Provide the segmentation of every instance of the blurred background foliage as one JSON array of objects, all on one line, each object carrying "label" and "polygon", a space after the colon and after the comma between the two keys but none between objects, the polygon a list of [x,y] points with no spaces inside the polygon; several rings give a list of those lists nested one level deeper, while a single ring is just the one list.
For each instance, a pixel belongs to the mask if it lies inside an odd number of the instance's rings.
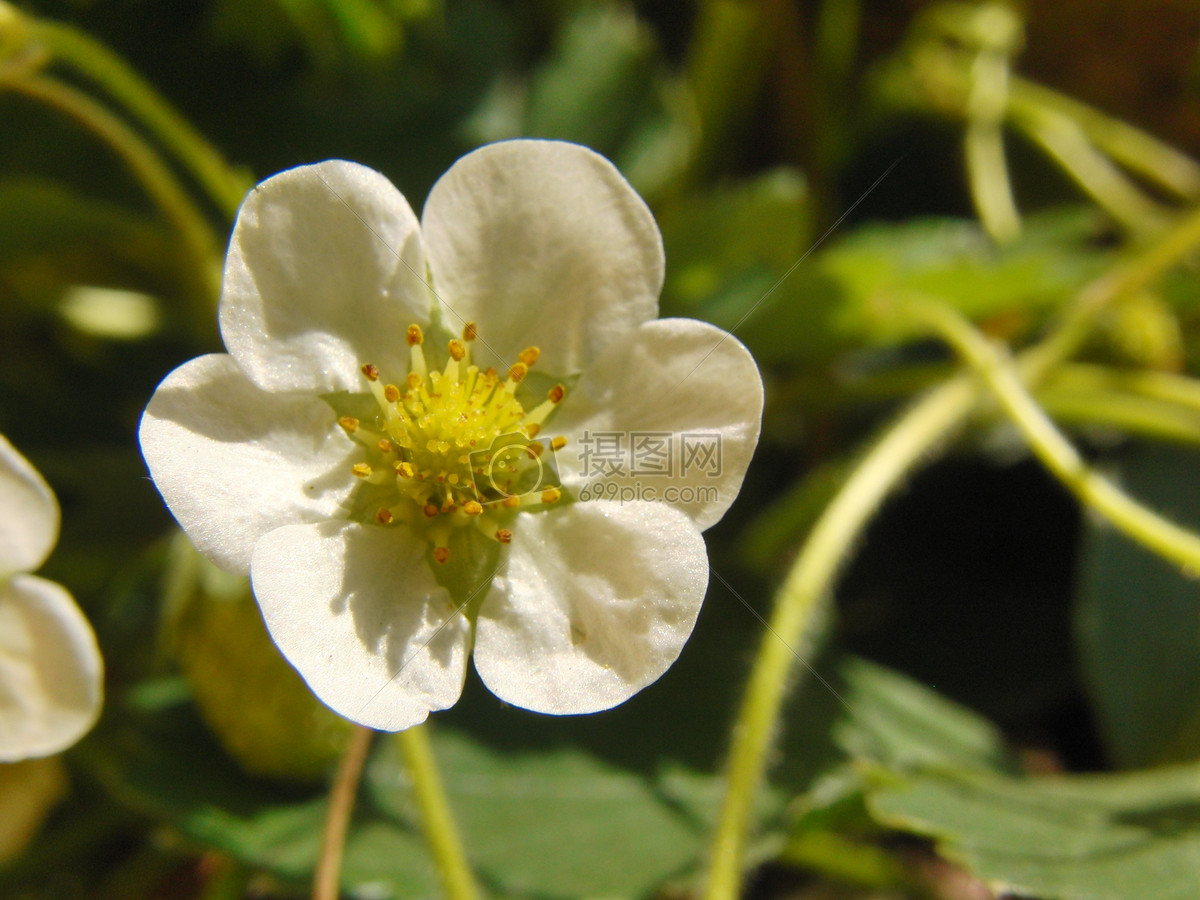
[{"label": "blurred background foliage", "polygon": [[[769,391],[763,441],[740,501],[708,537],[715,576],[693,640],[664,679],[610,714],[558,720],[504,707],[469,674],[464,701],[432,723],[440,764],[480,881],[498,897],[685,897],[703,863],[736,703],[775,587],[809,528],[877,430],[911,398],[955,373],[955,357],[895,304],[913,294],[951,305],[994,339],[1025,347],[1092,281],[1156,242],[1200,196],[1200,171],[1185,155],[1200,150],[1200,9],[1187,0],[1032,0],[1019,6],[886,0],[716,0],[619,3],[596,0],[48,0],[0,8],[0,428],[45,474],[64,506],[63,538],[44,572],[73,590],[98,630],[108,668],[107,709],[97,730],[62,758],[0,768],[0,896],[27,898],[210,898],[303,896],[313,867],[328,776],[346,726],[317,704],[270,644],[244,582],[215,571],[178,538],[137,454],[136,422],[157,381],[182,360],[219,348],[214,326],[216,267],[239,198],[257,179],[296,164],[340,156],[381,169],[418,207],[434,180],[459,156],[484,142],[523,135],[577,140],[611,157],[655,209],[667,246],[664,314],[700,317],[734,331],[759,359]],[[750,851],[752,896],[979,898],[1001,891],[1084,900],[1189,896],[1200,876],[1200,603],[1195,580],[1094,519],[1040,466],[990,403],[874,519],[805,653],[823,681],[807,678],[789,701],[769,784],[758,799]],[[1036,396],[1096,465],[1172,519],[1199,527],[1200,285],[1193,259],[1097,316],[1082,351],[1046,377]],[[419,837],[404,769],[388,741],[377,742],[347,849],[343,888],[354,898],[435,896],[439,889]]]}]

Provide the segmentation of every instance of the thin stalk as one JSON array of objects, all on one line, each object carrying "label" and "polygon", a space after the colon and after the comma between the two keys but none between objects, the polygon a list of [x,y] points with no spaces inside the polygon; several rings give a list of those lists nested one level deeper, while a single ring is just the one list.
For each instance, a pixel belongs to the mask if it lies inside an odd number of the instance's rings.
[{"label": "thin stalk", "polygon": [[427,731],[428,726],[418,726],[399,733],[396,737],[409,772],[417,805],[420,812],[421,826],[448,900],[477,900],[481,896],[477,888],[456,827],[450,805],[439,776]]},{"label": "thin stalk", "polygon": [[312,900],[337,900],[347,831],[374,730],[359,725],[351,734],[336,773],[330,793],[328,809],[323,828],[321,848],[314,879]]},{"label": "thin stalk", "polygon": [[[816,618],[821,598],[828,593],[868,522],[884,500],[912,470],[935,453],[967,419],[976,406],[979,386],[961,374],[929,392],[896,421],[869,451],[818,520],[778,594],[768,629],[763,636],[733,731],[724,795],[714,836],[703,897],[709,900],[734,900],[738,895],[752,800],[764,774],[768,752],[797,657],[791,648],[800,646]],[[1087,286],[1047,338],[1017,358],[1017,367],[1025,384],[1034,386],[1080,347],[1095,317],[1119,297],[1140,290],[1194,250],[1200,240],[1200,212],[1199,208],[1144,252]]]},{"label": "thin stalk", "polygon": [[223,213],[232,219],[246,193],[252,185],[248,178],[233,170],[214,147],[180,115],[169,104],[152,86],[106,46],[81,31],[66,24],[40,19],[29,19],[29,41],[45,48],[54,59],[66,63],[102,87],[121,104],[178,158]]},{"label": "thin stalk", "polygon": [[1053,109],[1077,122],[1091,140],[1112,158],[1133,172],[1184,200],[1200,199],[1200,164],[1174,148],[1122,120],[1109,116],[1078,101],[1038,84],[1013,76],[1009,89],[1019,103],[1036,104],[1044,108]]},{"label": "thin stalk", "polygon": [[730,900],[738,896],[745,839],[753,799],[762,776],[767,752],[775,732],[780,709],[797,658],[794,649],[802,644],[819,612],[820,605],[863,530],[888,495],[918,463],[961,426],[975,404],[976,388],[969,379],[958,377],[944,384],[913,405],[871,448],[816,523],[778,594],[770,622],[763,635],[736,723],[726,774],[726,788],[712,848],[707,882],[703,896],[711,900]]},{"label": "thin stalk", "polygon": [[202,214],[198,211],[177,179],[148,144],[105,108],[78,90],[50,76],[40,75],[0,79],[0,89],[8,89],[44,103],[74,119],[111,148],[123,161],[179,233],[190,264],[189,276],[195,292],[207,307],[197,310],[197,321],[206,323],[210,331],[212,326],[212,308],[220,289],[220,243]]},{"label": "thin stalk", "polygon": [[1185,571],[1200,574],[1200,536],[1165,519],[1139,503],[1088,466],[1074,447],[1030,396],[1012,364],[979,332],[965,319],[946,304],[917,302],[911,305],[912,313],[933,328],[962,358],[989,389],[1011,421],[1015,424],[1038,459],[1084,504],[1107,519],[1113,526],[1154,553],[1177,564]]},{"label": "thin stalk", "polygon": [[1162,229],[1168,220],[1165,210],[1158,204],[1151,200],[1102,153],[1093,144],[1080,124],[1062,112],[1039,104],[1027,94],[1018,93],[1010,96],[1009,113],[1013,124],[1054,158],[1077,183],[1122,226],[1135,233],[1153,233]]}]

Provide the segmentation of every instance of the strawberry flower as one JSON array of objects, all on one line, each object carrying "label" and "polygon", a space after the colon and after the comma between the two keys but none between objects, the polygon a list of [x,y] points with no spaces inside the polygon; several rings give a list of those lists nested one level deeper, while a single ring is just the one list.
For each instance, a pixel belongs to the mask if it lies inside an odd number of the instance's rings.
[{"label": "strawberry flower", "polygon": [[578,144],[523,140],[491,144],[460,159],[433,187],[419,222],[405,199],[381,174],[351,162],[331,161],[284,171],[255,187],[239,211],[227,258],[218,318],[227,353],[200,357],[169,373],[148,404],[139,433],[146,464],[172,512],[197,548],[229,571],[247,573],[274,641],[323,702],[352,720],[383,730],[402,730],[453,704],[461,693],[469,654],[486,686],[508,703],[549,714],[580,714],[612,708],[657,679],[675,660],[690,635],[708,583],[707,552],[700,532],[720,520],[739,488],[758,437],[763,384],[751,356],[737,340],[706,322],[656,318],[664,264],[660,233],[646,205],[608,161]]},{"label": "strawberry flower", "polygon": [[60,514],[54,495],[37,470],[0,435],[0,763],[52,755],[74,744],[97,721],[102,701],[102,663],[94,632],[71,596],[60,584],[29,574],[45,561],[58,538]]}]

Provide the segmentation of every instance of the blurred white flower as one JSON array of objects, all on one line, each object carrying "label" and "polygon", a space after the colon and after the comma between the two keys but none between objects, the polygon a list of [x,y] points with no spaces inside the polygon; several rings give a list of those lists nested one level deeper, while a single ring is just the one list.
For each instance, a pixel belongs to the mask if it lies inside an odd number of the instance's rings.
[{"label": "blurred white flower", "polygon": [[28,573],[38,568],[48,556],[58,538],[59,510],[52,491],[31,464],[0,435],[0,763],[50,755],[75,743],[97,721],[102,701],[102,662],[94,633],[70,594],[60,585]]},{"label": "blurred white flower", "polygon": [[693,627],[708,583],[707,553],[700,531],[718,521],[735,497],[757,440],[762,409],[762,378],[741,343],[712,325],[685,319],[654,320],[664,272],[661,236],[646,205],[607,160],[581,146],[544,140],[491,144],[460,159],[432,188],[420,224],[405,199],[381,174],[339,160],[284,171],[257,186],[240,209],[227,258],[218,318],[228,353],[197,358],[168,375],[149,403],[139,432],[145,460],[168,505],[197,548],[227,570],[248,573],[272,638],[321,699],[348,718],[385,731],[407,728],[457,701],[472,645],[477,673],[497,696],[516,705],[552,714],[588,713],[615,706],[658,678],[676,659]]}]

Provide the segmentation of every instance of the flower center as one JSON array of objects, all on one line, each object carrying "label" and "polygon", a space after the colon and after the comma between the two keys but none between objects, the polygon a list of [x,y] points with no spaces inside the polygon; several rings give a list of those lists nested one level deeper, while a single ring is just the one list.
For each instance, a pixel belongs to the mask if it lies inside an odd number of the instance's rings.
[{"label": "flower center", "polygon": [[375,522],[383,526],[396,522],[425,523],[432,539],[434,559],[443,564],[449,557],[448,540],[451,529],[470,524],[501,544],[511,541],[511,531],[501,526],[506,515],[522,506],[553,503],[562,497],[546,453],[565,446],[565,438],[537,440],[543,423],[565,396],[563,384],[554,385],[544,402],[527,412],[515,392],[541,354],[537,347],[525,348],[502,380],[494,369],[481,370],[470,362],[470,346],[477,334],[475,323],[467,323],[461,338],[448,341],[448,360],[441,371],[429,369],[423,349],[424,337],[419,325],[409,325],[405,336],[410,349],[410,369],[402,385],[383,381],[378,367],[367,363],[360,368],[379,409],[371,427],[353,416],[340,417],[339,426],[367,449],[368,460],[353,465],[353,474],[374,487]]}]

